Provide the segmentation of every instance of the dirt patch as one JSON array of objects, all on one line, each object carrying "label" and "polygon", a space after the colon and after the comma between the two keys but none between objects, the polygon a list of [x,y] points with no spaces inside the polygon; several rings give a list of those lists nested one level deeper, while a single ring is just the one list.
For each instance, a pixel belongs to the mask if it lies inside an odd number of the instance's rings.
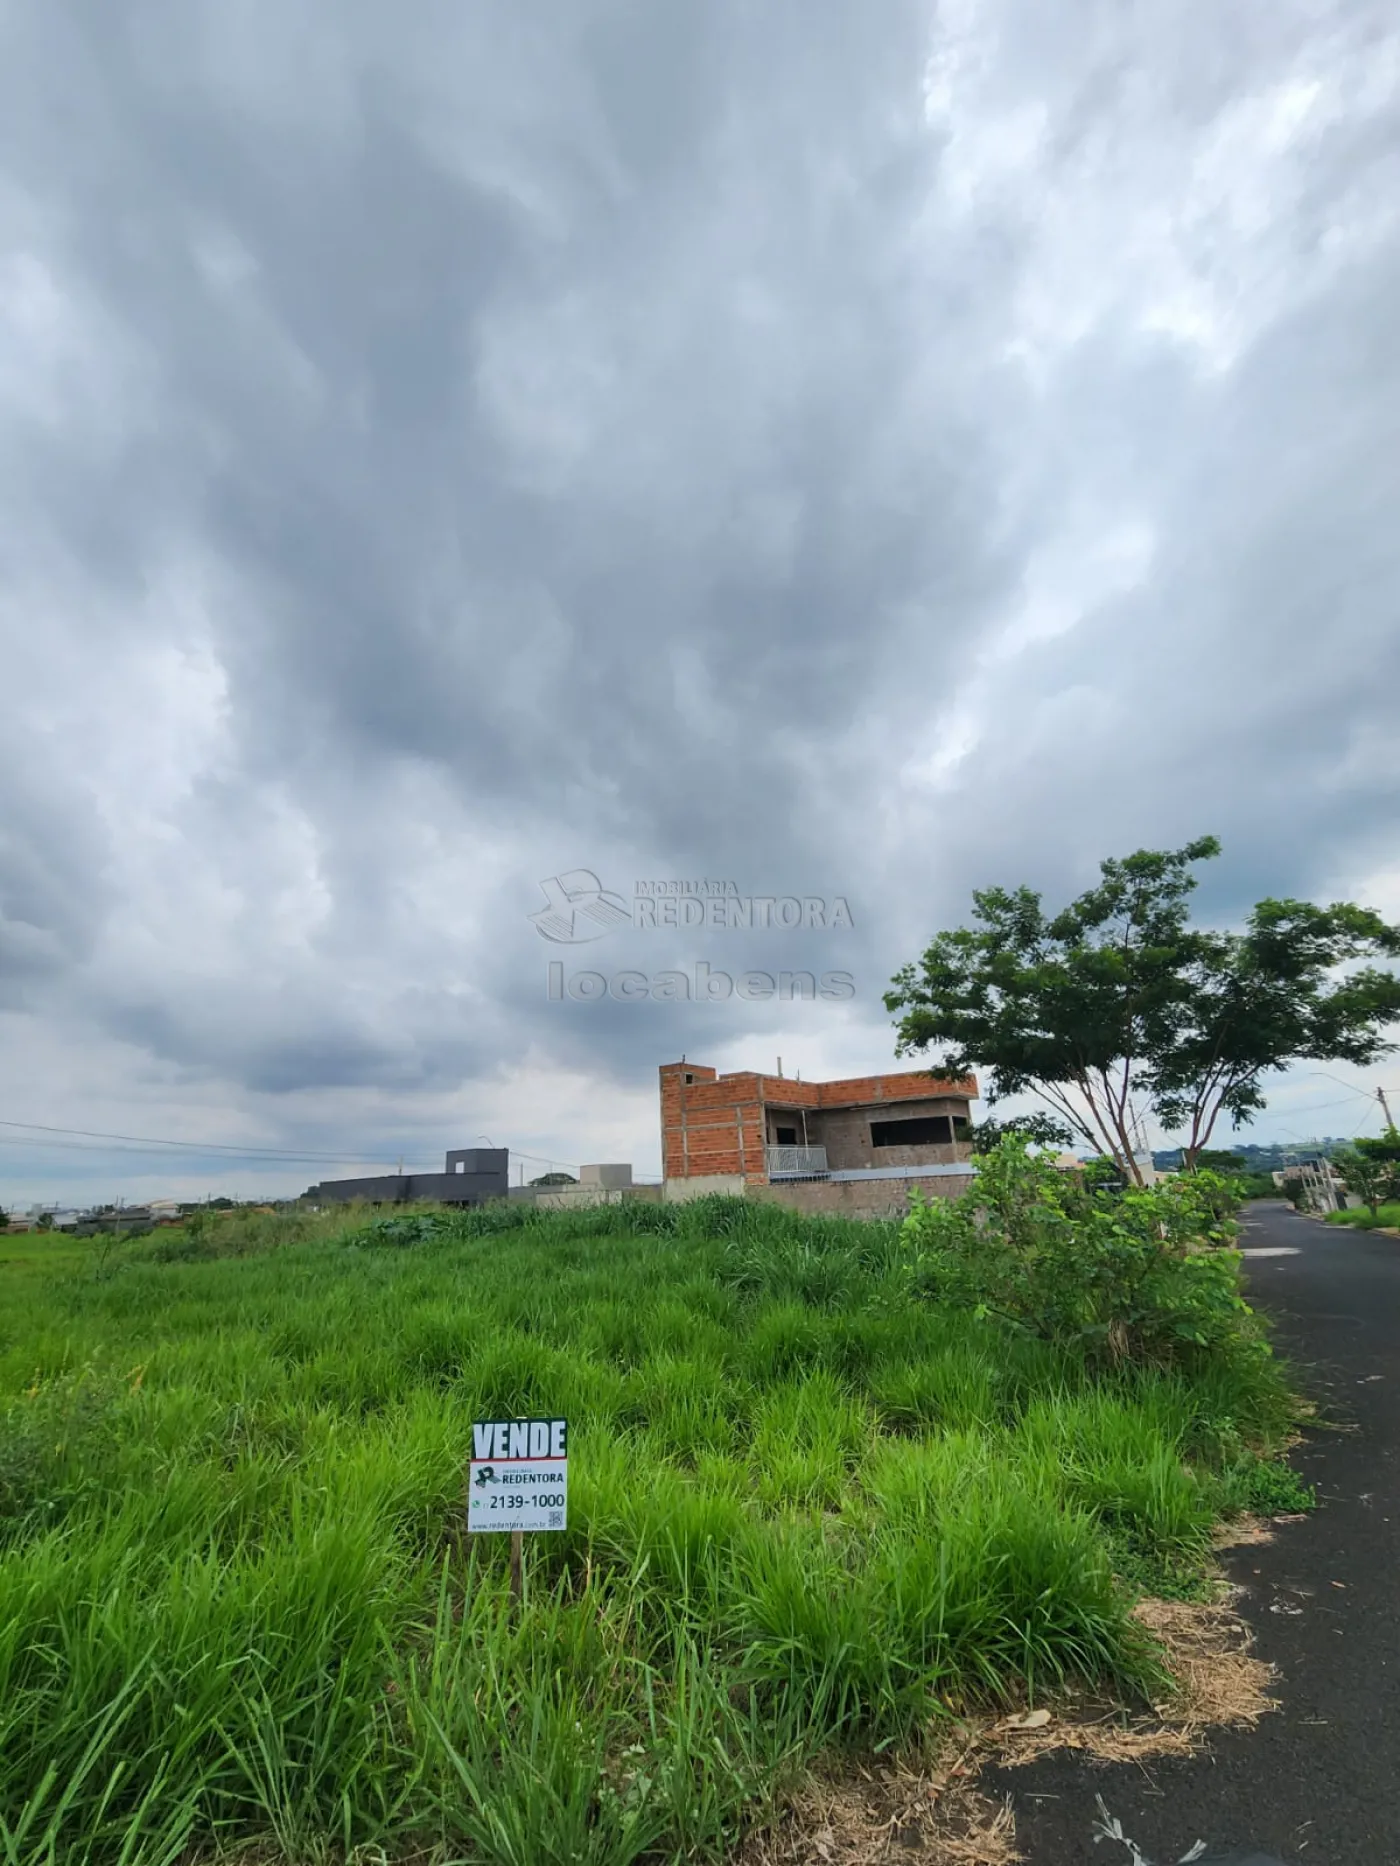
[{"label": "dirt patch", "polygon": [[1244,1546],[1261,1546],[1269,1544],[1274,1540],[1274,1520],[1250,1515],[1242,1515],[1231,1520],[1219,1523],[1213,1532],[1212,1545],[1218,1552]]},{"label": "dirt patch", "polygon": [[1252,1725],[1277,1704],[1270,1692],[1274,1669],[1252,1654],[1250,1630],[1232,1609],[1236,1591],[1222,1586],[1215,1600],[1190,1602],[1145,1599],[1134,1610],[1135,1616],[1160,1644],[1176,1687],[1147,1713],[1132,1713],[1119,1706],[1070,1702],[1038,1728],[1024,1729],[1013,1718],[991,1726],[985,1731],[983,1760],[995,1760],[1005,1767],[1029,1763],[1056,1749],[1072,1749],[1105,1761],[1129,1761],[1154,1756],[1191,1754],[1208,1728]]},{"label": "dirt patch", "polygon": [[922,1866],[1011,1866],[1021,1858],[1014,1844],[1014,1822],[1009,1805],[991,1800],[973,1786],[971,1752],[950,1750],[944,1765],[924,1775],[895,1768],[866,1768],[809,1784],[776,1825],[750,1838],[739,1855],[735,1866],[892,1866],[903,1860],[922,1862]]}]

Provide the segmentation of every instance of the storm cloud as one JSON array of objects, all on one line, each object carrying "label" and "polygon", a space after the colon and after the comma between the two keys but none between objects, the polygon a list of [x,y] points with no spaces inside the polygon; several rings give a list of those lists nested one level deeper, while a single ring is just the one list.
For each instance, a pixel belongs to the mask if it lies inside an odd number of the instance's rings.
[{"label": "storm cloud", "polygon": [[[1030,0],[537,5],[231,0],[17,1],[0,15],[0,599],[10,711],[0,742],[0,1115],[23,1122],[359,1158],[423,1159],[486,1135],[534,1155],[655,1161],[654,1065],[678,1054],[819,1072],[887,1067],[892,1038],[879,996],[892,971],[993,881],[1076,891],[1105,855],[1215,832],[1226,844],[1201,904],[1226,921],[1263,893],[1355,894],[1399,911],[1400,682],[1400,34],[1391,9],[1357,0],[1035,7]],[[747,894],[847,897],[856,925],[836,934],[622,932],[564,952],[536,934],[541,881],[583,866],[626,896],[642,878],[723,877]],[[856,996],[829,1004],[549,1003],[546,961],[571,965],[847,968]],[[209,1163],[44,1149],[12,1129],[0,1157],[5,1196],[207,1181]],[[322,1168],[231,1165],[227,1183],[299,1186]],[[1282,1088],[1304,1131],[1331,1130],[1300,1082]]]}]

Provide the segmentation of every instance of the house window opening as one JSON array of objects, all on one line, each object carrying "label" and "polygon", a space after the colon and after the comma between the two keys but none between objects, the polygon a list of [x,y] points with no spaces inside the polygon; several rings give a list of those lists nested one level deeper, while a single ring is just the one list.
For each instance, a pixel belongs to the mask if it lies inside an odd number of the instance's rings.
[{"label": "house window opening", "polygon": [[932,1116],[899,1120],[875,1121],[871,1122],[871,1141],[874,1148],[916,1146],[936,1144],[951,1144],[953,1137],[952,1119],[948,1116]]}]

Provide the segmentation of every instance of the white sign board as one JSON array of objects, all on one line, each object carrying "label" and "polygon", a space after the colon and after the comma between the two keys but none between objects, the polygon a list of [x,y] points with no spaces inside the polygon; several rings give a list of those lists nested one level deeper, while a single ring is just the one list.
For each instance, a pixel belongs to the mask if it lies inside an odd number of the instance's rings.
[{"label": "white sign board", "polygon": [[468,1532],[551,1531],[564,1530],[567,1523],[567,1421],[555,1418],[474,1422],[469,1487]]}]

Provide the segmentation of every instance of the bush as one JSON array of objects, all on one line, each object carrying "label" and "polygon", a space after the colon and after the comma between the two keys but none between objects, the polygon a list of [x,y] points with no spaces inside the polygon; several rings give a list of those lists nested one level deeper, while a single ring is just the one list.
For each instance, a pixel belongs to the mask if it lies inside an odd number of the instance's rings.
[{"label": "bush", "polygon": [[1281,1459],[1266,1459],[1247,1453],[1235,1471],[1226,1475],[1227,1495],[1233,1490],[1240,1507],[1260,1515],[1298,1514],[1316,1508],[1316,1492],[1293,1468]]},{"label": "bush", "polygon": [[1139,1362],[1167,1366],[1214,1353],[1252,1358],[1268,1352],[1259,1325],[1239,1292],[1238,1257],[1223,1247],[1238,1230],[1221,1208],[1232,1203],[1227,1182],[1210,1173],[1178,1177],[1159,1187],[1106,1195],[1086,1190],[1013,1138],[984,1158],[977,1186],[957,1201],[916,1206],[902,1228],[908,1287],[922,1299],[972,1310],[1106,1363]]},{"label": "bush", "polygon": [[1400,1201],[1400,1138],[1392,1130],[1388,1135],[1371,1139],[1359,1139],[1336,1155],[1334,1164],[1339,1169],[1347,1191],[1364,1202],[1374,1216],[1383,1205]]},{"label": "bush", "polygon": [[1270,1199],[1283,1196],[1281,1189],[1275,1184],[1271,1172],[1247,1172],[1236,1176],[1236,1182],[1242,1200]]}]

